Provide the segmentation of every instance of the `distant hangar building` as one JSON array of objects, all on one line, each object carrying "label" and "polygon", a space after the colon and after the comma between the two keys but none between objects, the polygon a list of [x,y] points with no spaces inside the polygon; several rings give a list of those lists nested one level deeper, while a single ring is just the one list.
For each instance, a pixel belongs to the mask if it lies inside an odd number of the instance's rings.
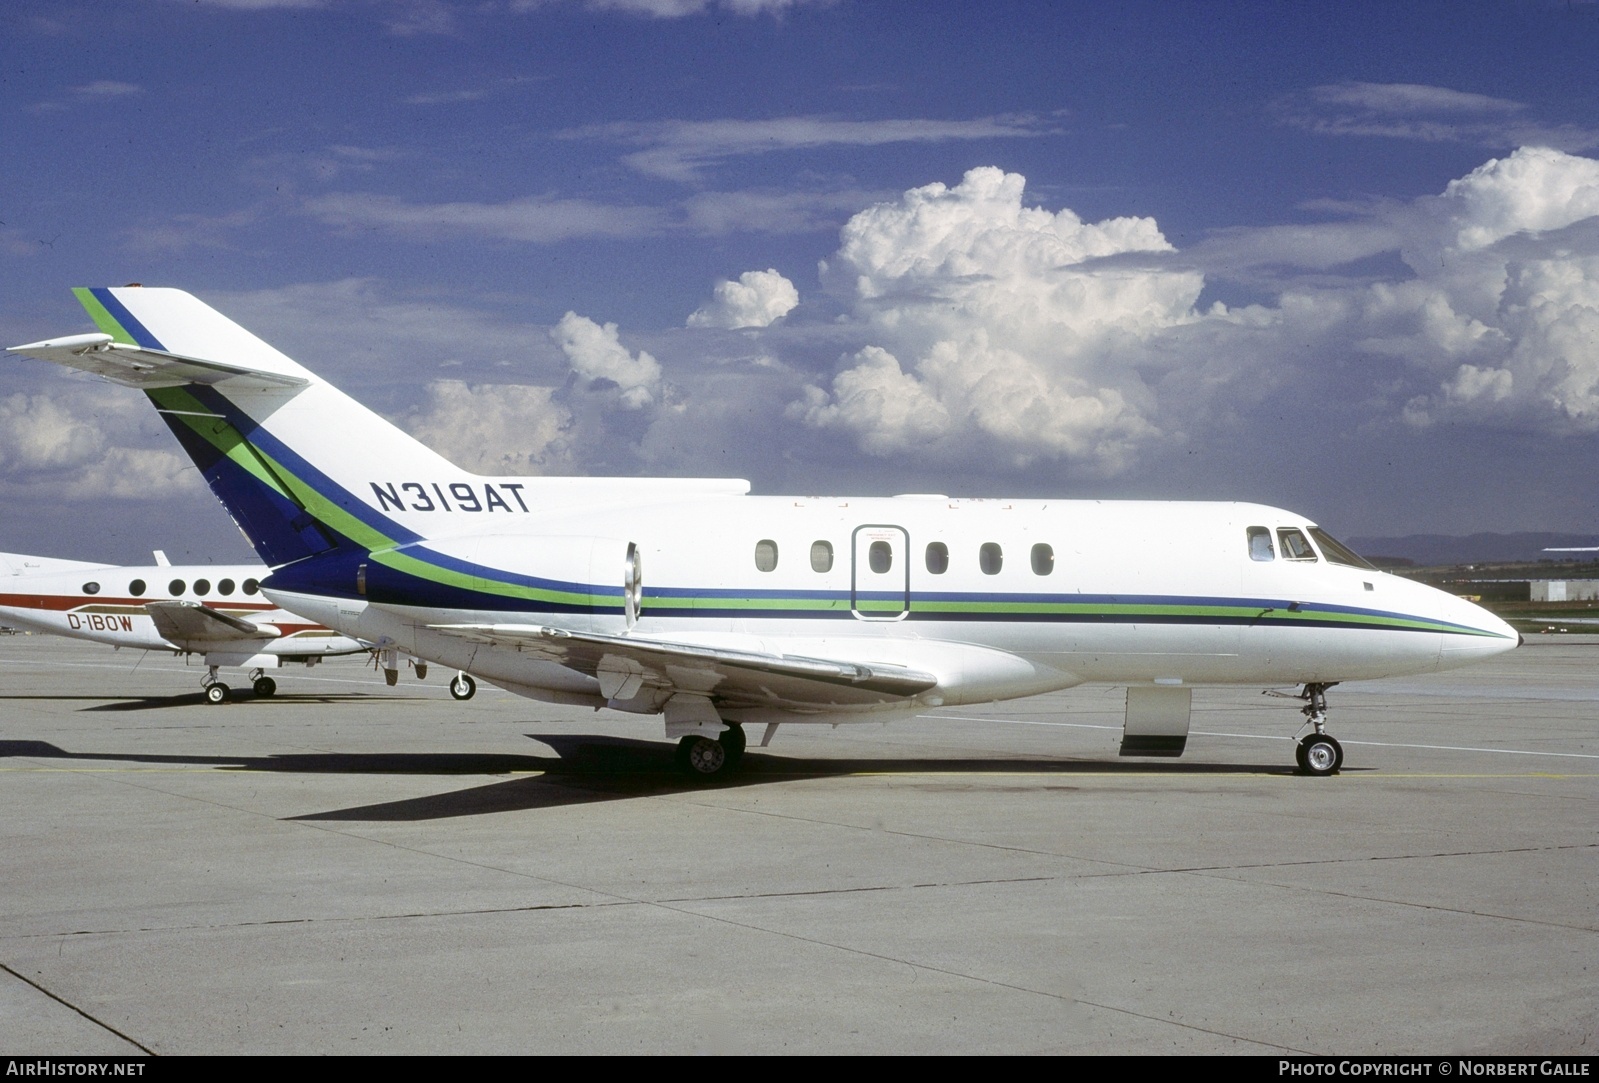
[{"label": "distant hangar building", "polygon": [[1535,580],[1530,583],[1531,591],[1531,602],[1553,602],[1594,601],[1599,600],[1599,580],[1590,579],[1586,580]]}]

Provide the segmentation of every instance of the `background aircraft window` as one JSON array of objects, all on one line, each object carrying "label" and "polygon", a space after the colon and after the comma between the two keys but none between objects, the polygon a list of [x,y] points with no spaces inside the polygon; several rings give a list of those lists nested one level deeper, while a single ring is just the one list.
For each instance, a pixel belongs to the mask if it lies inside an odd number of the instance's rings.
[{"label": "background aircraft window", "polygon": [[1054,564],[1054,555],[1051,545],[1040,543],[1033,546],[1031,552],[1031,564],[1033,572],[1037,575],[1046,576],[1052,573]]},{"label": "background aircraft window", "polygon": [[1277,532],[1284,559],[1306,561],[1314,561],[1318,559],[1308,540],[1299,529],[1281,528]]},{"label": "background aircraft window", "polygon": [[1364,568],[1375,568],[1369,562],[1319,528],[1311,527],[1309,531],[1327,561],[1334,563]]},{"label": "background aircraft window", "polygon": [[980,551],[980,567],[983,574],[994,575],[1000,572],[1003,560],[1001,545],[991,542],[982,544]]},{"label": "background aircraft window", "polygon": [[91,581],[84,583],[82,589],[83,593],[91,595],[99,593],[100,589],[100,583]]},{"label": "background aircraft window", "polygon": [[259,589],[258,580],[253,579],[246,579],[243,584],[243,593],[246,595],[253,595],[257,593]]},{"label": "background aircraft window", "polygon": [[1259,561],[1273,561],[1275,557],[1270,530],[1264,527],[1252,526],[1247,529],[1249,553],[1252,560]]},{"label": "background aircraft window", "polygon": [[758,569],[763,572],[770,572],[776,569],[778,558],[778,549],[775,541],[764,539],[756,543],[755,552],[755,563]]},{"label": "background aircraft window", "polygon": [[947,571],[949,564],[949,554],[947,546],[939,541],[927,544],[925,557],[927,571],[932,574],[941,575]]},{"label": "background aircraft window", "polygon": [[888,573],[892,565],[892,549],[888,541],[880,541],[872,542],[868,554],[869,565],[872,572],[878,574]]},{"label": "background aircraft window", "polygon": [[824,573],[830,571],[833,563],[833,548],[829,542],[819,540],[812,543],[810,554],[810,561],[813,572]]},{"label": "background aircraft window", "polygon": [[209,593],[211,585],[209,581],[205,579],[201,579],[194,582],[194,590],[197,595],[204,595]]},{"label": "background aircraft window", "polygon": [[183,594],[186,588],[185,580],[175,579],[169,583],[169,593],[175,597]]},{"label": "background aircraft window", "polygon": [[217,586],[218,592],[224,596],[229,596],[234,592],[235,586],[234,582],[228,578],[221,579]]},{"label": "background aircraft window", "polygon": [[141,579],[135,579],[130,583],[129,592],[133,597],[142,597],[146,590],[146,583]]}]

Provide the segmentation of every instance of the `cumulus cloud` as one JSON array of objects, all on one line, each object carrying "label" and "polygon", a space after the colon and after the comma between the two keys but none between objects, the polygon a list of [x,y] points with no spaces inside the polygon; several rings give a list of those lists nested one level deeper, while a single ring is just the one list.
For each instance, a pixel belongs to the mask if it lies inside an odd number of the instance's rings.
[{"label": "cumulus cloud", "polygon": [[460,380],[438,380],[428,384],[426,405],[404,421],[407,430],[457,465],[477,473],[499,475],[534,475],[566,472],[572,468],[566,436],[573,423],[571,413],[554,400],[555,388],[512,384],[494,385],[470,385]]},{"label": "cumulus cloud", "polygon": [[799,304],[799,293],[794,284],[773,268],[762,271],[749,271],[741,275],[738,281],[723,280],[714,287],[712,302],[691,314],[686,322],[689,327],[735,328],[766,327],[786,315]]},{"label": "cumulus cloud", "polygon": [[639,409],[654,403],[660,391],[661,367],[654,357],[641,349],[635,356],[620,343],[618,326],[614,323],[602,325],[569,311],[550,332],[570,363],[572,373],[592,391],[615,391],[622,406],[628,409]]},{"label": "cumulus cloud", "polygon": [[1141,261],[1173,250],[1151,218],[1118,218],[1087,224],[1069,210],[1054,212],[1024,205],[1025,178],[989,167],[970,170],[958,186],[928,185],[858,213],[842,230],[840,249],[822,267],[823,284],[849,304],[872,346],[853,355],[827,388],[813,385],[790,412],[808,424],[853,432],[864,448],[878,455],[918,449],[954,461],[977,451],[1022,463],[1043,457],[1070,460],[1095,473],[1126,469],[1141,444],[1160,438],[1142,368],[1141,345],[1158,332],[1189,320],[1204,279],[1194,272]]},{"label": "cumulus cloud", "polygon": [[159,500],[203,490],[202,479],[187,457],[169,448],[164,428],[142,398],[97,382],[73,380],[69,389],[42,394],[13,394],[0,400],[0,474],[5,480],[3,490],[14,493],[45,493],[71,500],[105,497],[139,500]]}]

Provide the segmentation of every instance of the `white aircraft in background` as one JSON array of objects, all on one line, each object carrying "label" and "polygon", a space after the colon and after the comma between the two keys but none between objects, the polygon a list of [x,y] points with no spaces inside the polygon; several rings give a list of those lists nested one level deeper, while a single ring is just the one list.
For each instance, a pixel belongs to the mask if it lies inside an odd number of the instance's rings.
[{"label": "white aircraft in background", "polygon": [[[0,552],[0,625],[128,648],[202,655],[208,670],[202,681],[206,700],[214,705],[227,701],[230,688],[216,679],[219,667],[245,667],[255,696],[273,696],[277,683],[264,671],[293,663],[316,665],[322,658],[368,652],[368,645],[285,611],[262,595],[259,584],[269,570],[259,565],[172,566],[158,550],[154,566],[120,566]],[[419,678],[426,675],[426,664],[416,666]],[[388,664],[397,677],[397,657]]]},{"label": "white aircraft in background", "polygon": [[1252,504],[943,498],[750,497],[744,480],[494,477],[466,473],[192,296],[177,290],[130,287],[75,291],[100,330],[13,349],[144,390],[272,572],[262,585],[268,597],[347,635],[463,670],[535,699],[661,716],[686,770],[711,777],[739,762],[748,725],[764,725],[763,747],[781,724],[881,721],[941,707],[1022,697],[1094,681],[1127,687],[1122,755],[1180,755],[1186,741],[1195,685],[1298,685],[1311,731],[1296,747],[1300,769],[1316,776],[1338,771],[1344,753],[1326,730],[1326,689],[1341,681],[1444,670],[1515,648],[1518,633],[1486,610],[1442,591],[1379,572],[1295,512]]}]

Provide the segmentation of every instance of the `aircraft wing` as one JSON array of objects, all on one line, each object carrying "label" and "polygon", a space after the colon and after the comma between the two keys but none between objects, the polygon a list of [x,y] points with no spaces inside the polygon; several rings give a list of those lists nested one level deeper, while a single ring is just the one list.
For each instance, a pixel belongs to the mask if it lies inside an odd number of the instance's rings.
[{"label": "aircraft wing", "polygon": [[247,620],[189,601],[172,600],[148,602],[144,605],[161,637],[176,644],[237,642],[243,640],[268,640],[277,638],[280,633],[276,628],[259,626]]},{"label": "aircraft wing", "polygon": [[894,702],[936,686],[937,676],[894,664],[874,662],[866,663],[742,650],[637,637],[578,632],[535,625],[462,625],[432,625],[430,629],[492,646],[531,653],[598,679],[608,700],[635,700],[646,688],[663,694],[681,692],[706,696],[725,705],[851,705]]},{"label": "aircraft wing", "polygon": [[94,373],[114,382],[142,389],[184,386],[188,384],[216,384],[235,379],[278,387],[298,387],[309,383],[305,379],[250,368],[191,358],[117,341],[107,334],[95,333],[58,338],[10,348],[6,351]]}]

